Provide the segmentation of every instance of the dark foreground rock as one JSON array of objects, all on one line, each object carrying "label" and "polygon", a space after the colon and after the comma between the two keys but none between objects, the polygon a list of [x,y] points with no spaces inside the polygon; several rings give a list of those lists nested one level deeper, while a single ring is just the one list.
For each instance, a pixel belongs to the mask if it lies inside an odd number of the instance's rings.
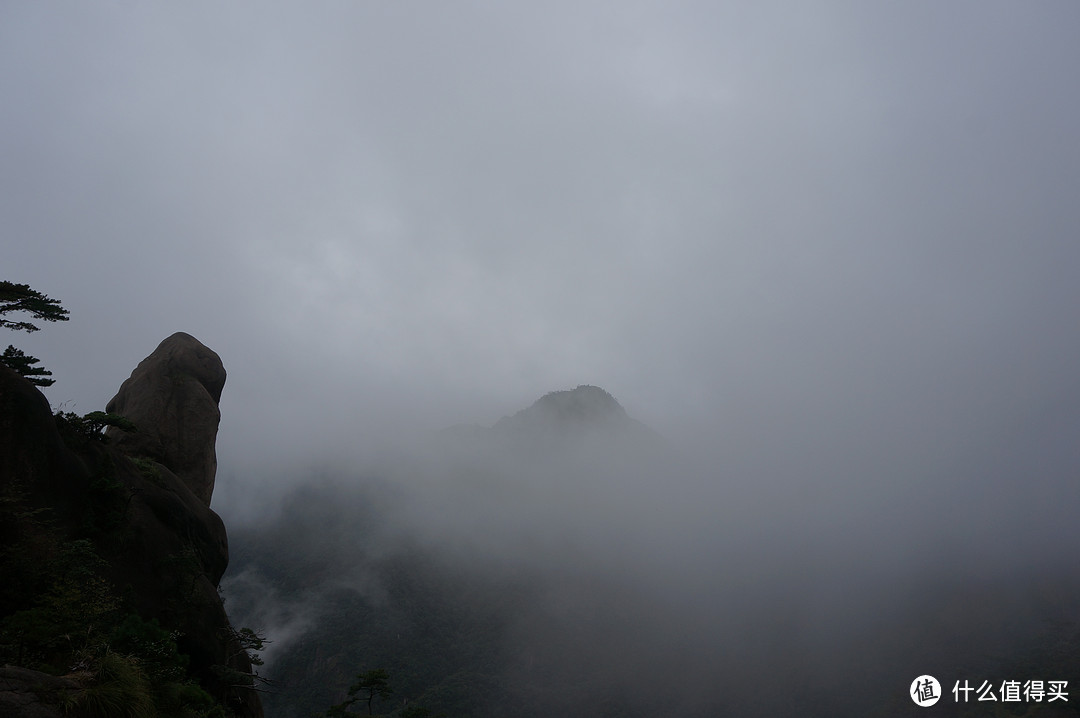
[{"label": "dark foreground rock", "polygon": [[[263,710],[251,680],[252,665],[227,617],[217,587],[228,563],[228,544],[223,521],[208,507],[215,466],[213,442],[218,420],[217,403],[225,377],[219,358],[190,336],[177,334],[165,341],[133,374],[110,405],[113,412],[127,412],[139,429],[138,439],[109,431],[110,442],[69,420],[54,417],[44,395],[16,373],[0,365],[0,568],[4,573],[0,594],[0,661],[68,676],[35,682],[21,668],[8,666],[0,676],[0,716],[55,716],[62,692],[40,689],[63,680],[86,686],[88,678],[79,675],[79,663],[102,645],[86,638],[105,621],[127,616],[159,626],[172,636],[183,659],[181,682],[192,681],[238,718],[260,718]],[[80,613],[96,618],[84,626],[72,622]],[[63,563],[85,554],[90,562]],[[75,578],[65,573],[65,565],[74,566]]]},{"label": "dark foreground rock", "polygon": [[66,718],[66,713],[58,706],[62,695],[75,696],[82,690],[79,684],[68,678],[58,677],[37,671],[11,666],[2,666],[0,670],[0,714],[6,718]]}]

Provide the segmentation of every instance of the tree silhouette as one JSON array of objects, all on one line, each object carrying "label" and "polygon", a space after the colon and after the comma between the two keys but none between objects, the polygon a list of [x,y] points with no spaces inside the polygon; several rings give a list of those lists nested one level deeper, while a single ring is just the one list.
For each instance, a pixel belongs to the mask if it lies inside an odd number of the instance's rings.
[{"label": "tree silhouette", "polygon": [[[60,302],[30,288],[29,285],[13,283],[9,281],[0,281],[0,315],[5,315],[11,312],[27,312],[34,320],[49,321],[67,321],[69,312],[60,306]],[[0,316],[0,327],[6,327],[13,330],[33,332],[40,328],[29,321],[11,321]]]},{"label": "tree silhouette", "polygon": [[393,692],[389,685],[389,675],[385,669],[375,669],[358,675],[356,684],[350,688],[350,695],[367,692],[368,715],[372,715],[372,702],[376,696],[385,701]]},{"label": "tree silhouette", "polygon": [[40,387],[46,387],[51,385],[56,381],[45,377],[51,376],[52,372],[40,367],[32,366],[39,363],[39,359],[29,355],[9,344],[0,357],[0,362],[17,372],[33,384]]},{"label": "tree silhouette", "polygon": [[384,669],[375,669],[358,674],[356,683],[350,687],[347,700],[332,707],[324,714],[329,717],[344,716],[349,715],[348,710],[351,705],[366,698],[368,709],[368,716],[373,715],[373,701],[377,697],[383,700],[388,699],[393,692],[389,684],[389,673]]},{"label": "tree silhouette", "polygon": [[[18,284],[8,281],[0,281],[0,327],[5,327],[13,330],[31,332],[37,331],[39,327],[28,321],[12,321],[2,316],[12,312],[24,312],[30,315],[31,319],[46,321],[67,321],[69,312],[60,306],[60,302],[37,291],[24,284]],[[51,376],[51,372],[43,368],[35,366],[40,360],[23,352],[10,344],[0,357],[0,362],[11,368],[36,386],[45,387],[52,385],[55,381],[46,377]]]}]

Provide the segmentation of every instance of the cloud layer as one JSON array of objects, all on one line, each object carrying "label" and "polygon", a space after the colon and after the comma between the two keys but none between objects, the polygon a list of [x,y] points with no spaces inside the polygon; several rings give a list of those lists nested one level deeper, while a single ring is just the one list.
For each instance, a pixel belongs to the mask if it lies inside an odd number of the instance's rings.
[{"label": "cloud layer", "polygon": [[55,371],[50,401],[83,412],[101,408],[135,365],[173,331],[188,331],[220,354],[230,374],[222,402],[217,507],[230,521],[248,515],[253,495],[288,485],[311,460],[348,463],[452,423],[492,424],[548,391],[585,383],[601,385],[683,451],[694,478],[658,504],[658,527],[706,524],[709,506],[777,506],[807,534],[844,526],[892,558],[917,556],[942,537],[888,531],[921,506],[936,528],[961,513],[950,544],[987,567],[1004,551],[1016,562],[1056,560],[1056,547],[1076,544],[1080,337],[1076,329],[1080,164],[1075,5],[1064,3],[790,7],[637,2],[506,6],[494,3],[140,7],[7,4],[0,12],[0,214],[4,219],[3,276],[63,300],[73,320],[11,340]]}]

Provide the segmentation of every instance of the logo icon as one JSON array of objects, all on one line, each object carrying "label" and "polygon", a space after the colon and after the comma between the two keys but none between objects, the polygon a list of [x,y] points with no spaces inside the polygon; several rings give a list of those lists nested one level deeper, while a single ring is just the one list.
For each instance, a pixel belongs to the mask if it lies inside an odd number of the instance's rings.
[{"label": "logo icon", "polygon": [[937,703],[941,696],[941,687],[938,681],[933,676],[927,675],[921,675],[912,682],[909,694],[914,702],[921,707],[928,707]]}]

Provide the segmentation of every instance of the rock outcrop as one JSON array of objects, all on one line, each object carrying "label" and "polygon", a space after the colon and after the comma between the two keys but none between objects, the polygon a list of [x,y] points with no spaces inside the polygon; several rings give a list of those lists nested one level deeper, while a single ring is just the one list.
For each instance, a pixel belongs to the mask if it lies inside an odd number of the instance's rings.
[{"label": "rock outcrop", "polygon": [[215,445],[220,416],[218,405],[227,374],[218,355],[189,334],[178,332],[164,340],[132,373],[106,407],[107,412],[120,415],[134,423],[138,431],[126,432],[111,427],[105,434],[130,456],[148,458],[166,467],[183,481],[197,498],[209,506],[214,486],[217,463]]},{"label": "rock outcrop", "polygon": [[[170,336],[137,368],[108,408],[135,421],[140,432],[129,436],[111,429],[104,438],[72,415],[54,417],[42,393],[9,368],[0,365],[0,577],[0,662],[56,673],[66,670],[80,641],[97,650],[109,638],[107,622],[130,616],[157,623],[173,637],[185,663],[184,674],[239,718],[262,718],[261,704],[250,682],[252,665],[228,619],[217,588],[228,562],[227,536],[221,519],[208,507],[216,465],[214,443],[219,415],[217,404],[226,375],[216,354],[187,334]],[[25,709],[22,715],[46,716],[58,699],[56,691],[39,692],[16,670],[0,674],[0,712]],[[81,613],[98,616],[90,624],[77,625]],[[73,674],[65,678],[85,687],[87,681]]]},{"label": "rock outcrop", "polygon": [[64,694],[75,696],[81,691],[81,686],[73,680],[13,666],[2,666],[0,670],[0,714],[6,718],[64,718],[68,714],[54,701],[57,695]]}]

